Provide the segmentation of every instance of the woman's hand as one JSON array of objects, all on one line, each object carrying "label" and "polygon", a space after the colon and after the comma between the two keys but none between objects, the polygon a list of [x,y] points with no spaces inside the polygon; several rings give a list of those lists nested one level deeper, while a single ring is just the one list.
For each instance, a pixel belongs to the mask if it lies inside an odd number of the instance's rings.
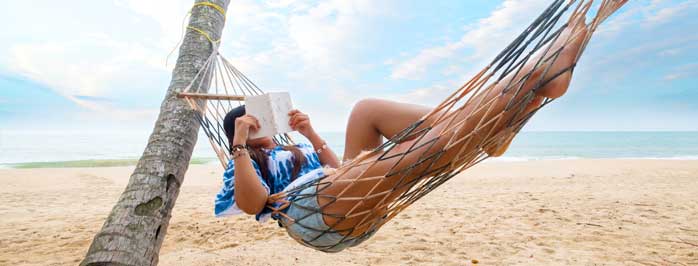
[{"label": "woman's hand", "polygon": [[257,119],[250,115],[245,115],[238,117],[235,121],[235,135],[233,141],[233,145],[244,145],[246,144],[249,133],[250,130],[255,131],[259,129],[260,125]]},{"label": "woman's hand", "polygon": [[321,163],[321,164],[336,168],[340,166],[339,160],[334,152],[330,148],[326,146],[326,142],[315,132],[310,122],[308,115],[298,110],[294,109],[287,114],[290,116],[289,123],[292,129],[296,130],[310,141],[315,150],[323,149],[323,152],[318,152],[318,157]]},{"label": "woman's hand", "polygon": [[310,139],[315,133],[315,132],[312,126],[308,115],[296,109],[294,109],[288,113],[289,117],[289,124],[293,130],[297,131],[305,137]]}]

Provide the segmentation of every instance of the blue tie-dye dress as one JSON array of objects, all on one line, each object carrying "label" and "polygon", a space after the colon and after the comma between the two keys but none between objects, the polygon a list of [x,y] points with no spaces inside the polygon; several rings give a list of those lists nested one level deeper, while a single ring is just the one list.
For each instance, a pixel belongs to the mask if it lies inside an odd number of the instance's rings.
[{"label": "blue tie-dye dress", "polygon": [[[253,159],[252,163],[254,168],[261,183],[270,195],[284,191],[294,180],[298,183],[300,181],[307,182],[322,177],[324,174],[323,169],[317,154],[311,145],[302,143],[296,145],[305,156],[305,162],[302,166],[297,177],[292,179],[293,161],[293,154],[289,151],[283,150],[282,146],[278,146],[271,150],[268,150],[269,182],[266,182],[262,177],[260,169],[257,163]],[[234,197],[234,184],[235,180],[234,171],[234,164],[232,160],[228,162],[228,167],[223,175],[223,185],[220,191],[216,196],[215,201],[215,215],[218,217],[239,214],[243,212],[236,205]],[[261,222],[266,220],[270,217],[272,210],[266,206],[260,213],[256,214],[255,218]]]}]

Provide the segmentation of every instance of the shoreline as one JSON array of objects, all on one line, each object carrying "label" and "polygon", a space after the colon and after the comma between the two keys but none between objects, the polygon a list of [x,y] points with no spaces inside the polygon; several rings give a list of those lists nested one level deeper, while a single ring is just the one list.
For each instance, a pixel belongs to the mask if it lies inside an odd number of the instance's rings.
[{"label": "shoreline", "polygon": [[[698,131],[629,131],[625,132],[609,131],[522,131],[517,137],[503,157],[493,158],[487,161],[518,161],[588,159],[665,159],[669,160],[698,159]],[[0,168],[69,167],[86,167],[134,165],[141,155],[147,143],[147,132],[122,133],[118,132],[83,132],[85,134],[47,131],[28,133],[8,131],[0,131]],[[191,158],[204,160],[193,164],[204,163],[209,159],[214,162],[217,158],[204,135],[200,135]],[[319,132],[337,154],[342,154],[344,149],[345,132]],[[299,142],[308,142],[301,136],[293,132],[293,138]],[[37,139],[42,139],[42,145],[35,144]]]},{"label": "shoreline", "polygon": [[[53,161],[24,162],[16,163],[0,163],[0,169],[35,169],[58,168],[93,168],[110,167],[131,166],[135,166],[139,159],[88,159],[86,160]],[[190,165],[200,165],[218,162],[216,158],[207,158],[192,158],[190,161]]]},{"label": "shoreline", "polygon": [[[113,167],[136,166],[138,159],[133,158],[127,159],[95,159],[79,160],[57,161],[43,161],[31,162],[9,163],[0,163],[0,169],[35,169],[68,168],[94,168]],[[576,157],[572,156],[568,157],[534,158],[532,157],[496,157],[490,158],[482,162],[486,164],[491,163],[525,162],[548,161],[564,161],[587,160],[632,160],[651,161],[655,160],[662,161],[698,161],[698,155],[694,156],[657,157],[605,157],[601,158],[581,157]],[[209,164],[218,165],[218,158],[199,157],[190,159],[190,165],[207,165]]]}]

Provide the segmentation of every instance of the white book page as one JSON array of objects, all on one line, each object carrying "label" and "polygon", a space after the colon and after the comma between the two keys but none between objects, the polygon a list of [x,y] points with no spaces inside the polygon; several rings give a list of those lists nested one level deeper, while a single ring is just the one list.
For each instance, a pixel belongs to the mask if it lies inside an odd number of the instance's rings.
[{"label": "white book page", "polygon": [[288,124],[289,115],[287,114],[293,109],[289,92],[270,92],[260,95],[246,97],[245,101],[246,109],[246,113],[257,118],[260,124],[259,130],[253,132],[251,131],[248,138],[272,137],[276,135],[288,132],[293,131]]}]

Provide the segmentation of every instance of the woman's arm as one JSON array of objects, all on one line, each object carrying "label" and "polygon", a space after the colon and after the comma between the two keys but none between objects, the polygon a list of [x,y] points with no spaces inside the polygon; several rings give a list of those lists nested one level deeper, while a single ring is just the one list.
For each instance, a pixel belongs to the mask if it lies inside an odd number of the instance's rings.
[{"label": "woman's arm", "polygon": [[[265,187],[261,184],[251,160],[249,153],[246,149],[242,149],[233,154],[235,169],[234,197],[237,205],[243,212],[253,215],[259,213],[265,207],[267,198],[269,193]],[[235,135],[232,145],[246,145],[247,136],[250,128],[259,129],[258,121],[253,117],[249,115],[245,115],[236,119],[235,124]]]},{"label": "woman's arm", "polygon": [[340,165],[339,159],[335,153],[319,135],[313,131],[309,136],[306,136],[309,140],[313,146],[314,150],[318,151],[318,156],[322,164],[327,165],[333,168],[338,168]]},{"label": "woman's arm", "polygon": [[335,153],[331,150],[327,144],[315,131],[310,122],[308,115],[294,109],[288,115],[290,115],[289,124],[294,130],[296,130],[310,141],[316,151],[319,151],[318,154],[320,161],[323,165],[327,165],[333,168],[338,168],[340,164],[339,160]]}]

